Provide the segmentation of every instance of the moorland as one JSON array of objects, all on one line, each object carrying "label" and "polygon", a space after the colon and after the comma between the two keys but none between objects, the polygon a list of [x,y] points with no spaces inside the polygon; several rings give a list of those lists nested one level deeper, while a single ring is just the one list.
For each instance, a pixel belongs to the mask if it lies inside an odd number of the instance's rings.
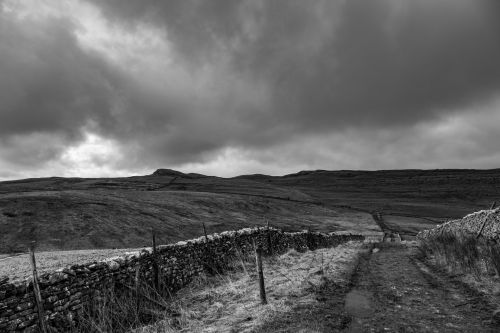
[{"label": "moorland", "polygon": [[115,178],[38,178],[0,182],[0,253],[24,252],[29,242],[36,241],[39,249],[45,251],[115,248],[135,248],[149,245],[153,228],[160,243],[167,243],[203,235],[203,222],[209,233],[245,227],[271,225],[289,231],[308,229],[321,232],[341,231],[357,233],[381,231],[371,215],[380,212],[386,228],[401,233],[403,237],[411,237],[421,230],[430,228],[443,221],[461,217],[470,212],[486,208],[496,199],[500,188],[500,169],[486,170],[401,170],[379,171],[304,171],[283,176],[249,175],[227,178],[185,173],[167,169],[159,169],[150,175]]}]

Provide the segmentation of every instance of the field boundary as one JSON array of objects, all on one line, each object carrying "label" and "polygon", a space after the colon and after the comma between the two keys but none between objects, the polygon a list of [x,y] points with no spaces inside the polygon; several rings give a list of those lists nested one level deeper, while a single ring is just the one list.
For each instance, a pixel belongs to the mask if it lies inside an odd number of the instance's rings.
[{"label": "field boundary", "polygon": [[[126,253],[122,256],[113,257],[102,261],[72,265],[50,273],[46,273],[39,276],[40,291],[45,311],[45,319],[48,325],[60,331],[69,331],[75,326],[89,301],[97,299],[110,290],[116,293],[128,291],[122,286],[133,286],[139,275],[142,282],[170,293],[174,292],[190,283],[194,277],[202,273],[220,274],[234,260],[242,254],[253,253],[255,245],[262,247],[264,252],[278,254],[283,253],[292,248],[298,251],[328,247],[333,247],[351,240],[363,240],[364,236],[351,234],[323,233],[306,231],[290,233],[274,228],[247,228],[236,231],[227,231],[173,244],[158,246],[156,251],[146,249],[138,253]],[[32,282],[28,280],[12,283],[2,278],[0,284],[0,331],[14,332],[24,330],[38,331],[38,317]]]}]

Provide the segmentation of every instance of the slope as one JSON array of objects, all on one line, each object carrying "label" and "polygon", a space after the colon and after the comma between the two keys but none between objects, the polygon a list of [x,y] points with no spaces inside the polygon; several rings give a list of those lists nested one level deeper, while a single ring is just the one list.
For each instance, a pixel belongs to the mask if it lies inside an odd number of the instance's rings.
[{"label": "slope", "polygon": [[329,207],[342,207],[355,209],[368,212],[380,212],[386,224],[391,228],[413,235],[422,230],[430,228],[443,221],[450,219],[458,218],[471,212],[489,207],[492,202],[500,199],[500,169],[484,170],[393,170],[371,171],[305,171],[280,177],[257,175],[240,176],[235,178],[258,181],[267,184],[293,188],[309,195]]},{"label": "slope", "polygon": [[227,179],[197,175],[157,171],[154,175],[123,178],[94,179],[76,178],[51,178],[14,181],[0,183],[0,253],[24,252],[30,241],[36,240],[40,250],[58,250],[141,247],[150,244],[151,229],[155,230],[159,242],[166,243],[197,237],[203,234],[203,221],[209,233],[257,225],[265,225],[268,220],[272,226],[294,231],[308,228],[319,231],[343,231],[362,232],[379,230],[369,214],[340,208],[334,209],[317,204],[311,196],[296,189],[242,179]]}]

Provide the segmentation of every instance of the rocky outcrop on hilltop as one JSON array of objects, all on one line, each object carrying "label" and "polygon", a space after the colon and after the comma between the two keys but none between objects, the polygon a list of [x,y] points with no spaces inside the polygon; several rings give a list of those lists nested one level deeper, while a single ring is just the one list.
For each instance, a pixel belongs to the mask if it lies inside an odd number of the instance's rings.
[{"label": "rocky outcrop on hilltop", "polygon": [[186,174],[182,172],[176,170],[168,169],[164,169],[160,168],[155,171],[152,175],[153,176],[161,176],[176,177],[192,179],[203,178],[209,177],[207,176],[202,174],[194,173],[190,173]]},{"label": "rocky outcrop on hilltop", "polygon": [[186,177],[187,175],[179,171],[174,170],[170,169],[158,169],[151,175],[156,176],[160,176],[179,177]]}]

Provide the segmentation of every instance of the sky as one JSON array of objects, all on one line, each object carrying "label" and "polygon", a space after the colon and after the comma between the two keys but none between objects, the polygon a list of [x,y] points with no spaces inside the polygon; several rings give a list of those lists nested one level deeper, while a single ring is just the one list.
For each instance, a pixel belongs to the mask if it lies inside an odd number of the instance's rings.
[{"label": "sky", "polygon": [[304,170],[438,168],[500,168],[500,4],[498,0],[157,0],[0,0],[0,180],[50,176],[91,177],[123,176],[152,173],[158,167],[227,177],[255,173],[280,175]]}]

